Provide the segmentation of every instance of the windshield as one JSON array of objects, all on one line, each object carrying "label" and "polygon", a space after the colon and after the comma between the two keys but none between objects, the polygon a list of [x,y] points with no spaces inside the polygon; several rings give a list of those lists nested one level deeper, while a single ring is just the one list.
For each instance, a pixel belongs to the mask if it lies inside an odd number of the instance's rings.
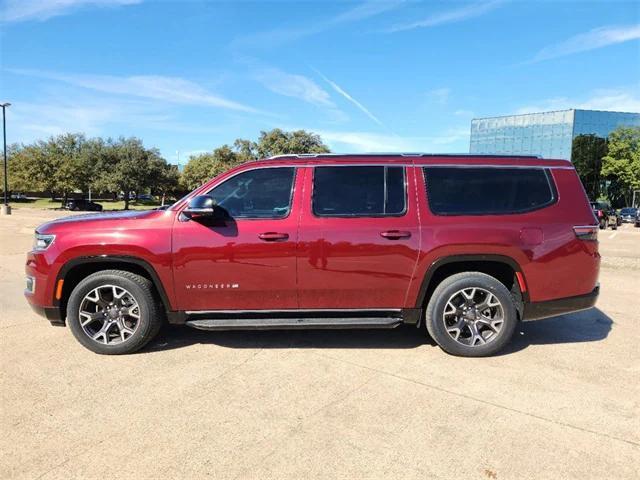
[{"label": "windshield", "polygon": [[624,215],[634,215],[637,211],[637,209],[635,208],[625,208],[621,209],[621,214]]}]

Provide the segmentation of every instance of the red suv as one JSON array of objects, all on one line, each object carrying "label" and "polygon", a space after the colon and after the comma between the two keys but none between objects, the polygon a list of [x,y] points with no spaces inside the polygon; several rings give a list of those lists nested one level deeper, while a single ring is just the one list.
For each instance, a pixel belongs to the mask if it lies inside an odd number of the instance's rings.
[{"label": "red suv", "polygon": [[315,328],[392,328],[404,323],[419,326],[424,322],[430,335],[446,352],[466,356],[482,356],[496,353],[509,342],[519,320],[533,320],[593,307],[598,294],[598,226],[576,172],[569,161],[536,158],[458,155],[286,155],[245,164],[220,175],[165,210],[81,215],[53,221],[38,227],[33,249],[28,255],[26,296],[32,307],[56,325],[68,324],[78,341],[95,353],[118,354],[136,351],[152,339],[165,321],[207,330]]}]

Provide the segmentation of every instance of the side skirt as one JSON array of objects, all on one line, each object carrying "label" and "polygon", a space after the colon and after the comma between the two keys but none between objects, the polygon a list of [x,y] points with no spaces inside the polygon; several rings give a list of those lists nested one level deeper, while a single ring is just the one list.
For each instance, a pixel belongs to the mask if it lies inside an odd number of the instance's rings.
[{"label": "side skirt", "polygon": [[208,311],[193,311],[185,312],[185,324],[190,327],[205,330],[306,329],[341,329],[364,328],[394,328],[403,323],[416,324],[420,314],[420,309],[360,310],[295,310],[270,311],[254,310],[250,311],[232,310]]}]

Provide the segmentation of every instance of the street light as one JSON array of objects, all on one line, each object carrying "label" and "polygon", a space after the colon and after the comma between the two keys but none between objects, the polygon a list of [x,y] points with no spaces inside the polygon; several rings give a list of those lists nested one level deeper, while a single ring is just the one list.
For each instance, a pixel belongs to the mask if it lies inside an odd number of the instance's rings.
[{"label": "street light", "polygon": [[8,172],[7,153],[6,130],[6,112],[5,114],[6,107],[10,106],[11,104],[7,102],[0,104],[0,107],[2,107],[3,125],[4,156],[4,204],[2,208],[2,213],[8,215],[12,212],[9,205],[8,204]]}]

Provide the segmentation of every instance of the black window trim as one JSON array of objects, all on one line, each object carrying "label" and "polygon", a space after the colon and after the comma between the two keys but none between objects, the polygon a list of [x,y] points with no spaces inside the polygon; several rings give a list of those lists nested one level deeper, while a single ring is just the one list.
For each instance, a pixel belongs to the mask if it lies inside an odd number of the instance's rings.
[{"label": "black window trim", "polygon": [[248,172],[260,170],[275,169],[289,168],[293,169],[293,175],[289,200],[288,209],[284,216],[270,217],[233,216],[229,218],[236,220],[282,220],[286,219],[290,216],[293,209],[293,201],[296,188],[296,180],[299,168],[298,166],[292,165],[278,165],[276,166],[265,166],[253,168],[248,168],[235,173],[209,189],[204,195],[208,195],[219,186],[240,175]]},{"label": "black window trim", "polygon": [[[311,183],[312,190],[311,199],[311,212],[314,217],[319,218],[377,218],[402,217],[406,215],[408,211],[408,194],[407,165],[385,164],[379,164],[375,165],[369,164],[337,164],[335,165],[315,165],[311,167],[313,169]],[[366,215],[358,214],[321,214],[316,212],[315,207],[315,172],[317,168],[335,168],[337,167],[384,167],[385,173],[385,198],[386,196],[386,172],[388,167],[398,167],[402,169],[403,176],[404,206],[403,211],[393,214],[370,214]]]},{"label": "black window trim", "polygon": [[[426,194],[427,205],[430,213],[436,216],[450,217],[451,216],[491,216],[514,215],[524,214],[543,209],[558,203],[558,192],[550,171],[550,168],[538,166],[522,166],[500,165],[486,165],[481,166],[471,165],[421,165]],[[429,186],[426,169],[431,168],[438,169],[442,168],[479,169],[485,168],[488,169],[494,168],[505,169],[531,169],[533,170],[542,169],[544,173],[551,192],[551,198],[548,202],[532,207],[515,211],[511,211],[472,213],[436,213],[431,206]]]}]

